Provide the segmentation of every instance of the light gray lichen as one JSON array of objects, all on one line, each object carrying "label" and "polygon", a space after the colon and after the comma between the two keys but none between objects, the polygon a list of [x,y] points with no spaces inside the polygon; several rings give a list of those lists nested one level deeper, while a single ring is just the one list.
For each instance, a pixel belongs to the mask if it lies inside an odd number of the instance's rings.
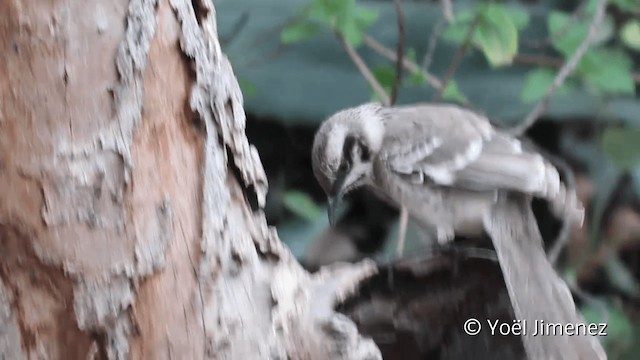
[{"label": "light gray lichen", "polygon": [[0,279],[0,359],[14,359],[16,360],[27,359],[27,355],[23,351],[21,347],[21,338],[19,326],[16,318],[11,309],[11,300],[7,291],[1,278]]}]

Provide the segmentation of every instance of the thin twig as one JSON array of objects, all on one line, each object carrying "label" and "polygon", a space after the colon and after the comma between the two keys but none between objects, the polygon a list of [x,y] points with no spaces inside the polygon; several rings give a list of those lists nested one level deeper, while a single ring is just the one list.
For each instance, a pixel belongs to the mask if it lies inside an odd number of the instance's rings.
[{"label": "thin twig", "polygon": [[421,66],[424,71],[427,72],[433,60],[438,40],[444,28],[445,23],[444,19],[440,18],[433,27],[428,43],[428,47],[422,62]]},{"label": "thin twig", "polygon": [[566,79],[575,69],[581,59],[588,49],[591,44],[595,39],[599,27],[604,17],[606,6],[609,0],[599,0],[593,19],[588,30],[588,34],[576,50],[572,56],[563,66],[558,72],[547,92],[544,97],[529,114],[522,123],[509,130],[511,134],[519,136],[525,133],[528,128],[533,125],[536,121],[546,109],[550,100],[553,95]]},{"label": "thin twig", "polygon": [[393,85],[390,98],[390,105],[395,104],[397,99],[398,93],[402,79],[403,62],[404,54],[404,36],[405,32],[404,25],[404,17],[401,4],[401,0],[395,0],[393,1],[397,19],[398,33],[398,37],[396,55],[396,76]]},{"label": "thin twig", "polygon": [[[554,68],[558,69],[562,67],[563,63],[562,59],[557,58],[545,55],[525,54],[519,54],[514,57],[514,63],[519,64],[526,65],[541,66],[545,66]],[[640,84],[640,73],[631,73],[632,78],[636,84]]]},{"label": "thin twig", "polygon": [[453,8],[452,5],[451,0],[441,0],[441,4],[443,12],[444,17],[447,21],[449,23],[453,23],[455,20],[453,12]]},{"label": "thin twig", "polygon": [[468,47],[471,42],[472,38],[480,18],[478,14],[476,14],[470,25],[468,30],[463,41],[457,49],[451,64],[442,82],[442,86],[434,96],[434,101],[440,101],[445,90],[448,84],[454,76],[461,61]]},{"label": "thin twig", "polygon": [[336,35],[342,44],[346,51],[348,55],[352,61],[372,88],[375,93],[379,96],[383,104],[387,106],[390,105],[390,99],[384,89],[377,80],[368,67],[357,53],[346,41],[344,37],[340,33],[336,33]]},{"label": "thin twig", "polygon": [[[442,86],[441,82],[438,78],[431,74],[421,69],[420,66],[409,60],[403,57],[403,66],[408,70],[412,72],[417,72],[421,73],[429,84],[436,89],[440,89]],[[363,38],[366,45],[379,54],[384,57],[392,61],[397,61],[396,53],[392,50],[387,48],[376,40],[365,34]]]}]

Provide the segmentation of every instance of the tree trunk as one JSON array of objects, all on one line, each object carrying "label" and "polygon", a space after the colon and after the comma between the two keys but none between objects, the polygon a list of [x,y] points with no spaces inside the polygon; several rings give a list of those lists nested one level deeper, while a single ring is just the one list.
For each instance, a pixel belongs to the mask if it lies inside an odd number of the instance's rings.
[{"label": "tree trunk", "polygon": [[377,271],[371,263],[331,268],[312,276],[302,269],[266,223],[262,210],[268,185],[256,150],[246,141],[242,96],[228,60],[221,51],[216,32],[215,11],[210,0],[25,1],[9,0],[0,2],[0,41],[4,58],[0,70],[0,359],[202,359],[206,358],[265,359],[380,358],[374,342],[361,338],[351,320],[333,312],[334,303],[353,290],[358,282]]}]

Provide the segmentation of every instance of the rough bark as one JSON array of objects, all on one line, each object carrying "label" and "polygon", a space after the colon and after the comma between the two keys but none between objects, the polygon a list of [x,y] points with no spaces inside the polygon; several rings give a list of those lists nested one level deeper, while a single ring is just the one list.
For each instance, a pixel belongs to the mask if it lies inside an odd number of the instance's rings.
[{"label": "rough bark", "polygon": [[0,1],[0,42],[4,59],[0,74],[0,358],[87,359],[323,358],[375,359],[381,356],[372,341],[362,338],[351,321],[333,311],[334,305],[377,269],[370,262],[327,269],[313,276],[302,269],[266,223],[262,210],[268,185],[258,155],[244,135],[245,119],[241,93],[231,67],[218,42],[213,4],[208,0],[33,1]]}]

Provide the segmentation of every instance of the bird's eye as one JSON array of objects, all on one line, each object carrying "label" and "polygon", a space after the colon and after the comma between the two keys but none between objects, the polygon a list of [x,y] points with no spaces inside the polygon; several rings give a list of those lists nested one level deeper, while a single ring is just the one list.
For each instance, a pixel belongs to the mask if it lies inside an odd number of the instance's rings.
[{"label": "bird's eye", "polygon": [[342,162],[339,167],[338,171],[340,172],[344,172],[347,171],[349,166],[348,165],[346,162]]},{"label": "bird's eye", "polygon": [[355,148],[356,148],[355,152],[357,156],[361,161],[365,162],[369,161],[370,155],[368,147],[361,141],[359,140],[356,145]]}]

